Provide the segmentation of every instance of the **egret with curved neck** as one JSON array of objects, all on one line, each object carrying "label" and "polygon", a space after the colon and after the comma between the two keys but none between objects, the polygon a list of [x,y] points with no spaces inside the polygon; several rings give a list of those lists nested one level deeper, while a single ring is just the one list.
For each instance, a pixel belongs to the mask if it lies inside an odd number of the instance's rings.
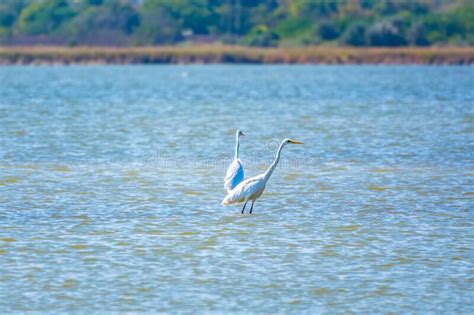
[{"label": "egret with curved neck", "polygon": [[235,147],[234,158],[229,167],[227,171],[226,175],[224,179],[224,188],[229,192],[237,186],[244,178],[244,171],[242,163],[240,159],[239,160],[240,137],[245,135],[241,130],[236,130],[236,142]]},{"label": "egret with curved neck", "polygon": [[262,195],[265,189],[267,183],[277,165],[278,165],[283,147],[289,144],[304,144],[298,141],[289,139],[287,138],[282,141],[278,149],[274,160],[265,173],[248,179],[243,181],[230,191],[221,203],[225,206],[238,203],[244,203],[241,213],[244,213],[245,208],[249,200],[253,201],[252,202],[251,208],[249,213],[252,213],[254,204],[257,199]]}]

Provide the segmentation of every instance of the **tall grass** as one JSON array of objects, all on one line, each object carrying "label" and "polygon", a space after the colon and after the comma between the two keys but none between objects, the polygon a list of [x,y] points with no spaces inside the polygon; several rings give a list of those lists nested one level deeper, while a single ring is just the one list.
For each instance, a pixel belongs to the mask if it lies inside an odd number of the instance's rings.
[{"label": "tall grass", "polygon": [[200,46],[174,46],[118,48],[114,47],[66,47],[44,46],[19,47],[15,46],[0,47],[0,64],[68,64],[81,63],[126,64],[168,63],[248,63],[329,64],[474,64],[474,47],[386,48],[363,48],[319,46],[292,48],[257,48],[237,46],[208,45]]}]

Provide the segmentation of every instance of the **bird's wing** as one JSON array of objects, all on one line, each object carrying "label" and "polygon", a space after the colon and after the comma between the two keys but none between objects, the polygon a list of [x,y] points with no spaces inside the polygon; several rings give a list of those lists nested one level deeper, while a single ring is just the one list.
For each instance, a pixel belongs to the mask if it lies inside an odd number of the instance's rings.
[{"label": "bird's wing", "polygon": [[236,187],[227,194],[222,203],[222,205],[228,205],[236,203],[244,202],[246,198],[250,197],[258,188],[261,184],[262,186],[261,176],[256,176],[243,181]]},{"label": "bird's wing", "polygon": [[244,177],[244,171],[242,163],[239,159],[234,159],[230,165],[227,171],[227,173],[224,180],[224,188],[229,192],[236,187],[239,183],[243,181]]}]

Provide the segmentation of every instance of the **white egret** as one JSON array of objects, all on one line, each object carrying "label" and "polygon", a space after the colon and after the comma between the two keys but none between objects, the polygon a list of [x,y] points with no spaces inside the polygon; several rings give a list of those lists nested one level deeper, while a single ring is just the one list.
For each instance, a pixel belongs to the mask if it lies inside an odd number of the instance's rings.
[{"label": "white egret", "polygon": [[222,202],[223,206],[244,202],[244,205],[242,209],[241,213],[244,213],[245,208],[249,200],[252,200],[252,206],[251,204],[250,214],[252,213],[253,207],[256,200],[261,196],[264,191],[266,184],[273,172],[279,161],[281,152],[283,148],[286,144],[302,144],[304,143],[294,140],[288,139],[284,139],[281,143],[277,151],[276,157],[273,162],[264,174],[259,175],[245,180],[238,184],[234,189],[229,192]]},{"label": "white egret", "polygon": [[241,130],[237,130],[236,135],[236,142],[234,158],[227,171],[224,181],[224,187],[228,193],[238,185],[244,178],[244,171],[242,163],[239,157],[240,137],[245,135]]}]

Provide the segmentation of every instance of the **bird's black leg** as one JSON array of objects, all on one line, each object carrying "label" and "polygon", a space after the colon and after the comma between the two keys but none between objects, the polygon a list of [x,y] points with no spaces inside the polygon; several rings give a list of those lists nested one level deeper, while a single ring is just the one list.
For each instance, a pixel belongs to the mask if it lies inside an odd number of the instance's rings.
[{"label": "bird's black leg", "polygon": [[247,203],[247,200],[244,204],[243,208],[242,209],[241,214],[243,214]]},{"label": "bird's black leg", "polygon": [[255,202],[255,200],[253,200],[252,203],[251,208],[249,213],[252,214],[253,207]]}]

